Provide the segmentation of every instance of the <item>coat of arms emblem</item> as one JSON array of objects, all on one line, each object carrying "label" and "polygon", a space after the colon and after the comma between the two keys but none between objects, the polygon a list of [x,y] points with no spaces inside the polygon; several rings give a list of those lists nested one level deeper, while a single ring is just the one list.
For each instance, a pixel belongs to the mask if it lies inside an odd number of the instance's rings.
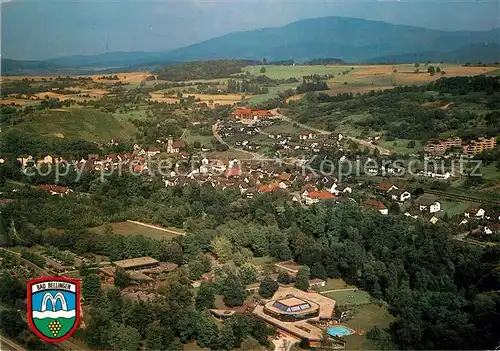
[{"label": "coat of arms emblem", "polygon": [[27,283],[27,301],[28,321],[32,331],[45,341],[50,342],[60,342],[68,338],[77,328],[79,324],[80,314],[80,282],[72,279],[60,277],[44,277],[32,280]]}]

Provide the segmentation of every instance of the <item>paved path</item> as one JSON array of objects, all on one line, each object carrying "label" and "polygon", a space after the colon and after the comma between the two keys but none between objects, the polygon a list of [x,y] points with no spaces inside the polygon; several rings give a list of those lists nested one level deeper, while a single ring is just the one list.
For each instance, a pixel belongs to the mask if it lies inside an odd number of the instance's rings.
[{"label": "paved path", "polygon": [[[311,130],[317,133],[324,135],[330,135],[332,132],[312,127],[302,123],[293,120],[288,117],[281,114],[277,112],[277,109],[272,110],[276,117],[286,121],[290,123],[293,123],[298,126],[305,129]],[[367,141],[348,136],[345,137],[361,145],[374,149],[378,149],[381,155],[390,155],[391,151],[390,150],[371,143]]]},{"label": "paved path", "polygon": [[358,288],[345,288],[343,289],[337,289],[322,291],[319,292],[320,294],[324,294],[333,292],[346,291],[356,291],[360,289]]},{"label": "paved path", "polygon": [[126,221],[132,223],[139,225],[150,228],[166,232],[176,235],[185,235],[185,232],[174,231],[172,230],[161,227],[154,225],[136,221],[128,220]]}]

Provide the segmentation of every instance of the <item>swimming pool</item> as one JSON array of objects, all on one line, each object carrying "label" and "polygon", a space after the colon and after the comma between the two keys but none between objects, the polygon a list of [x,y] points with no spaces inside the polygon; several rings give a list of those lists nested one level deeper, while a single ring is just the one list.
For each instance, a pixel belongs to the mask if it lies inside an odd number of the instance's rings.
[{"label": "swimming pool", "polygon": [[350,335],[354,333],[354,331],[344,326],[340,325],[336,326],[334,326],[328,327],[327,331],[330,336],[334,336],[339,337]]}]

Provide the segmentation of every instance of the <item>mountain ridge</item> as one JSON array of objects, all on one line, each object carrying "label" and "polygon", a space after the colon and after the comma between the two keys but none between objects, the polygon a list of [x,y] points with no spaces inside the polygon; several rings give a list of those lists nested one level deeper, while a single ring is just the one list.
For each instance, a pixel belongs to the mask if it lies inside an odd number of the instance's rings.
[{"label": "mountain ridge", "polygon": [[[180,62],[217,59],[243,59],[260,60],[265,57],[268,61],[293,60],[298,63],[322,57],[336,57],[347,62],[373,62],[382,58],[394,58],[400,59],[422,56],[430,53],[434,56],[448,57],[445,53],[462,50],[460,64],[478,56],[463,54],[469,45],[484,45],[488,43],[500,44],[500,28],[484,31],[447,31],[347,17],[330,16],[296,21],[279,27],[267,27],[251,30],[233,32],[173,50],[160,52],[135,51],[131,52],[112,52],[93,55],[78,55],[53,58],[41,61],[64,67],[97,67],[106,68],[160,64],[166,65]],[[483,57],[492,58],[490,52]]]}]

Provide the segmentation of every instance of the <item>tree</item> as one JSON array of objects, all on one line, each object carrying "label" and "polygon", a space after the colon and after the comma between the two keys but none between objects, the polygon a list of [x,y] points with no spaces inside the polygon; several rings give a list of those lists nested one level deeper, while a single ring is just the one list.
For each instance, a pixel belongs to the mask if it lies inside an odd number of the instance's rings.
[{"label": "tree", "polygon": [[420,67],[420,63],[415,63],[414,66],[415,68],[419,68]]},{"label": "tree", "polygon": [[227,324],[224,324],[221,330],[220,335],[217,341],[217,345],[216,345],[215,349],[220,350],[232,350],[235,348],[236,340],[233,330],[231,326]]},{"label": "tree", "polygon": [[258,341],[254,338],[250,336],[249,336],[241,343],[240,350],[243,351],[254,351],[262,349]]},{"label": "tree", "polygon": [[155,320],[147,326],[147,330],[145,339],[144,344],[146,350],[161,350],[166,349],[164,342],[164,329],[161,325],[159,320]]},{"label": "tree", "polygon": [[121,267],[117,267],[114,274],[114,285],[120,289],[122,289],[130,285],[131,285],[132,281],[130,274],[122,268]]},{"label": "tree", "polygon": [[219,260],[223,263],[224,263],[230,260],[232,256],[233,251],[233,247],[231,243],[227,238],[220,236],[218,236],[212,240],[212,245],[214,252]]},{"label": "tree", "polygon": [[245,263],[240,267],[238,271],[238,275],[243,284],[247,285],[250,284],[257,282],[258,276],[258,274],[256,268],[250,263]]},{"label": "tree", "polygon": [[280,271],[277,278],[277,281],[282,284],[286,285],[291,283],[291,279],[290,275],[286,272],[284,271]]},{"label": "tree", "polygon": [[413,140],[409,140],[411,141],[408,141],[407,148],[415,148],[416,144],[417,143]]},{"label": "tree", "polygon": [[260,72],[262,74],[266,73],[266,68],[265,67],[261,67]]},{"label": "tree", "polygon": [[317,278],[324,280],[328,279],[327,274],[324,266],[321,262],[317,261],[312,265],[310,273],[312,277]]},{"label": "tree", "polygon": [[302,290],[306,291],[309,287],[310,273],[310,269],[306,265],[299,267],[296,277],[295,287]]},{"label": "tree", "polygon": [[197,342],[200,347],[205,348],[210,348],[214,346],[219,336],[219,330],[215,320],[209,311],[205,309],[205,311],[201,313],[198,323],[198,329]]},{"label": "tree", "polygon": [[210,309],[215,308],[215,292],[213,284],[204,282],[202,282],[197,292],[195,300],[195,305],[197,310]]},{"label": "tree", "polygon": [[26,323],[24,322],[22,317],[18,311],[8,309],[0,311],[0,329],[8,336],[12,338],[16,338],[26,327]]},{"label": "tree", "polygon": [[434,76],[436,72],[436,70],[434,66],[429,66],[428,69],[428,73],[432,76]]},{"label": "tree", "polygon": [[183,250],[181,246],[178,242],[174,241],[173,241],[164,247],[164,249],[162,255],[162,261],[164,261],[174,263],[178,265],[182,265],[184,263],[183,254]]},{"label": "tree", "polygon": [[237,276],[231,273],[225,278],[225,283],[223,289],[223,300],[226,306],[228,307],[241,306],[245,300],[246,292],[244,287]]},{"label": "tree", "polygon": [[122,324],[113,324],[110,333],[110,337],[109,342],[113,350],[118,351],[135,351],[139,349],[141,340],[141,337],[138,331],[134,328],[130,326],[126,326]]},{"label": "tree", "polygon": [[268,276],[266,276],[261,282],[259,288],[259,294],[264,298],[268,298],[272,297],[279,287],[278,283]]},{"label": "tree", "polygon": [[85,276],[84,275],[82,282],[82,294],[85,301],[91,302],[101,294],[101,284],[99,275],[95,274],[89,274]]}]

